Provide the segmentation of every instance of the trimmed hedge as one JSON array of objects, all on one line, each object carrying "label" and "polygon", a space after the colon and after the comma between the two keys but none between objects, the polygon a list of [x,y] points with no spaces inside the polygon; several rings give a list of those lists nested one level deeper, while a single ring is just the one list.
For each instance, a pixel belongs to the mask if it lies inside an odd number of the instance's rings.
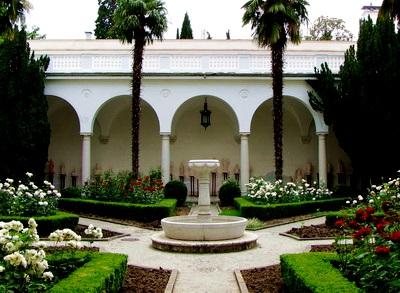
[{"label": "trimmed hedge", "polygon": [[13,216],[6,216],[0,215],[0,221],[7,222],[13,220],[19,221],[23,223],[25,227],[28,225],[28,220],[33,217],[38,225],[37,229],[38,233],[41,237],[46,237],[52,232],[58,229],[65,229],[63,228],[75,229],[78,224],[79,216],[74,214],[58,211],[57,210],[56,214],[48,216],[35,216],[31,217]]},{"label": "trimmed hedge", "polygon": [[280,256],[282,277],[285,285],[285,292],[293,293],[306,293],[310,292],[319,293],[337,292],[346,293],[363,292],[355,284],[344,277],[339,270],[332,265],[332,261],[337,260],[337,254],[333,253],[302,253],[300,254],[284,254]]},{"label": "trimmed hedge", "polygon": [[161,219],[173,215],[177,203],[176,199],[165,199],[156,204],[138,204],[119,202],[108,202],[93,200],[73,198],[60,198],[58,205],[60,209],[61,209],[78,213],[94,214],[100,216],[114,217],[115,218],[136,220],[144,222],[149,222]]},{"label": "trimmed hedge", "polygon": [[236,209],[239,209],[242,217],[251,218],[255,217],[261,220],[267,220],[287,217],[311,213],[318,211],[336,210],[340,209],[344,205],[347,198],[338,198],[322,200],[289,203],[275,204],[264,204],[262,205],[254,203],[246,197],[239,197],[234,200]]},{"label": "trimmed hedge", "polygon": [[109,293],[119,292],[124,280],[127,267],[127,255],[108,253],[90,253],[90,260],[81,267],[77,269],[66,278],[54,285],[49,291],[51,293],[63,293],[67,292],[72,293],[94,293],[111,292]]}]

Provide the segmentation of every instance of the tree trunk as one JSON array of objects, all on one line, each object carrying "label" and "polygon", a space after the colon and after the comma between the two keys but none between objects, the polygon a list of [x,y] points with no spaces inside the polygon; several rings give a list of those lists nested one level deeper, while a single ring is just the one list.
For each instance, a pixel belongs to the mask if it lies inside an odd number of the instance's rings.
[{"label": "tree trunk", "polygon": [[143,54],[145,42],[144,37],[139,34],[135,34],[136,38],[135,39],[133,54],[132,82],[132,102],[131,106],[132,118],[131,125],[132,143],[131,147],[132,151],[132,178],[136,180],[139,176],[139,135],[140,129],[141,107],[141,88],[142,70]]},{"label": "tree trunk", "polygon": [[275,179],[277,180],[282,179],[283,169],[283,158],[282,154],[283,136],[282,132],[283,118],[283,46],[276,45],[272,47],[272,67],[273,89],[273,121],[274,143],[275,167]]}]

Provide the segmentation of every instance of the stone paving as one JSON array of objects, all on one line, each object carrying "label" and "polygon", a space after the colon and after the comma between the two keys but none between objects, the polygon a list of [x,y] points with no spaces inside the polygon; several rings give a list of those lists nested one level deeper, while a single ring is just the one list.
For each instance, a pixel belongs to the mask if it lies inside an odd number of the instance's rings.
[{"label": "stone paving", "polygon": [[106,242],[94,242],[102,251],[127,254],[129,264],[145,267],[169,269],[178,269],[178,275],[173,292],[180,293],[188,292],[199,293],[223,293],[240,292],[234,274],[235,269],[247,269],[255,267],[261,267],[279,263],[279,255],[286,253],[296,253],[309,251],[311,244],[330,244],[333,240],[305,241],[298,241],[278,234],[287,231],[291,228],[303,225],[319,224],[324,222],[324,217],[304,221],[265,229],[254,232],[258,237],[258,244],[256,248],[241,252],[214,254],[195,254],[163,252],[152,248],[150,237],[157,232],[130,226],[127,226],[90,219],[80,218],[80,223],[86,225],[91,223],[97,227],[129,234],[130,236]]}]

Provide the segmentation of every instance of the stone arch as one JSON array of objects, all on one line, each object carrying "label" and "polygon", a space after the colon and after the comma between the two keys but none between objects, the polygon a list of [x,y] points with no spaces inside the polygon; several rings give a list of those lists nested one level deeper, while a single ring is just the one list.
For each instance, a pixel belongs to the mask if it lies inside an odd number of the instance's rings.
[{"label": "stone arch", "polygon": [[[236,113],[230,104],[225,101],[225,100],[213,95],[204,95],[199,95],[191,97],[178,106],[172,118],[171,127],[171,132],[173,133],[175,132],[176,124],[177,122],[184,113],[184,109],[192,106],[193,107],[197,106],[198,112],[198,117],[200,117],[200,111],[203,107],[204,100],[207,98],[208,107],[211,111],[214,104],[227,115],[231,121],[235,126],[235,131],[238,135],[239,131],[239,123],[238,118]],[[196,99],[196,103],[193,103]],[[212,118],[212,113],[211,116]]]},{"label": "stone arch", "polygon": [[[61,170],[61,166],[63,166],[63,171],[67,175],[66,186],[71,184],[69,176],[73,171],[78,174],[80,169],[81,145],[80,131],[81,123],[79,116],[74,107],[66,100],[61,97],[52,95],[47,95],[48,105],[48,117],[51,129],[51,135],[48,153],[49,160],[53,160],[55,164],[55,172],[58,174]],[[54,179],[57,187],[59,178],[56,174]]]},{"label": "stone arch", "polygon": [[[92,153],[92,169],[98,168],[103,171],[111,169],[114,171],[119,171],[130,170],[131,156],[131,97],[127,95],[120,95],[109,99],[99,108],[93,120]],[[140,126],[140,138],[139,142],[140,152],[140,159],[139,166],[141,172],[147,173],[150,169],[159,167],[160,163],[159,157],[154,154],[160,154],[159,122],[157,114],[149,103],[142,99],[142,114]]]},{"label": "stone arch", "polygon": [[[283,147],[284,175],[287,178],[293,177],[297,169],[302,168],[306,163],[311,162],[315,172],[318,165],[318,141],[315,134],[310,134],[310,129],[314,128],[315,120],[311,113],[302,100],[291,96],[285,96],[283,122]],[[274,166],[273,126],[272,115],[272,98],[269,98],[259,105],[252,118],[251,127],[251,134],[249,138],[250,156],[250,164],[253,171],[251,175],[260,175],[273,174]],[[265,115],[266,111],[271,115]]]}]

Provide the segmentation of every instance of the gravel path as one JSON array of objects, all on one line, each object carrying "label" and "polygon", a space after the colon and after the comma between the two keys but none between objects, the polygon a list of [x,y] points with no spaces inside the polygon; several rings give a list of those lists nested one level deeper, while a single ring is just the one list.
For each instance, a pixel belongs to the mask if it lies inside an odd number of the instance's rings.
[{"label": "gravel path", "polygon": [[258,235],[258,246],[251,250],[233,253],[211,254],[183,254],[159,251],[152,248],[150,238],[154,231],[89,219],[80,218],[80,223],[87,225],[91,223],[97,227],[130,234],[130,236],[107,242],[96,242],[95,244],[102,251],[128,254],[128,264],[145,267],[169,269],[175,269],[179,271],[173,292],[190,292],[196,293],[215,292],[221,293],[226,292],[239,292],[239,288],[236,282],[233,271],[237,269],[247,269],[255,267],[261,267],[279,263],[279,256],[284,253],[296,253],[310,251],[310,244],[331,244],[333,240],[307,241],[298,241],[278,234],[287,231],[294,227],[299,227],[303,225],[320,224],[324,222],[324,217],[265,229],[254,232]]}]

